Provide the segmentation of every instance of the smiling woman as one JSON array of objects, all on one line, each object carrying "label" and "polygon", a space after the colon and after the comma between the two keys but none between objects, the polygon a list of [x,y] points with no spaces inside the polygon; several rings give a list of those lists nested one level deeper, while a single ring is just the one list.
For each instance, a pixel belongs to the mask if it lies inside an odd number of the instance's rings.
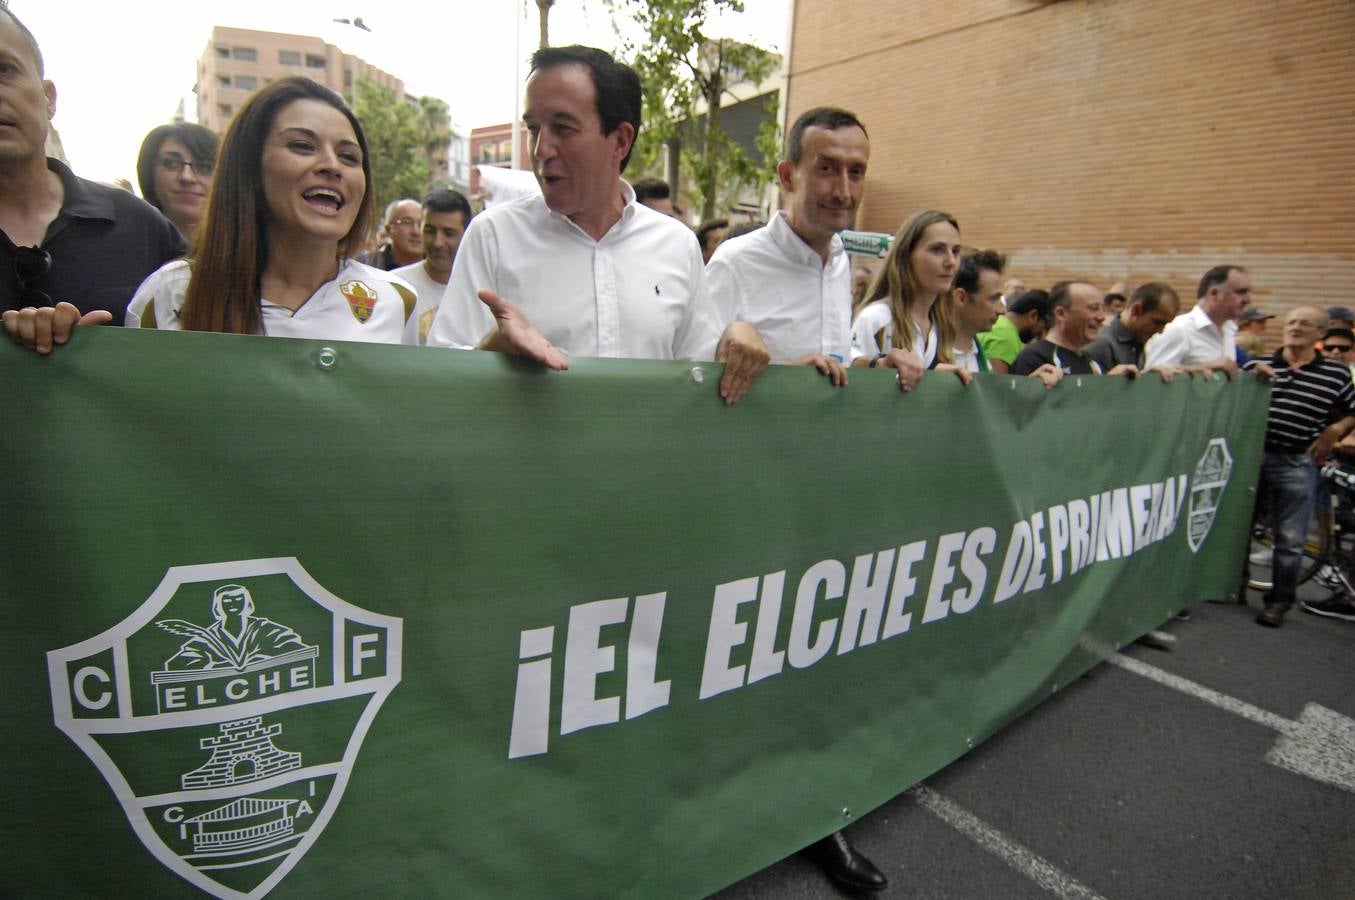
[{"label": "smiling woman", "polygon": [[367,147],[360,123],[336,93],[306,78],[289,78],[273,83],[252,96],[232,122],[223,141],[217,171],[193,260],[170,263],[147,279],[129,306],[127,324],[172,329],[399,343],[416,298],[413,289],[396,277],[354,261],[374,211]]}]

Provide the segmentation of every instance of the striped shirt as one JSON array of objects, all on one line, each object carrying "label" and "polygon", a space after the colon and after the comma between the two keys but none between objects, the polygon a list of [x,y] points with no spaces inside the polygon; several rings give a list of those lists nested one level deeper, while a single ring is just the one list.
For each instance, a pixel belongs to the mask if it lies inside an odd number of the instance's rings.
[{"label": "striped shirt", "polygon": [[1291,453],[1304,453],[1325,427],[1338,419],[1355,414],[1355,389],[1352,385],[1350,370],[1344,365],[1326,358],[1319,352],[1308,364],[1296,368],[1287,363],[1281,347],[1269,361],[1275,373],[1265,436],[1265,449],[1270,452]]}]

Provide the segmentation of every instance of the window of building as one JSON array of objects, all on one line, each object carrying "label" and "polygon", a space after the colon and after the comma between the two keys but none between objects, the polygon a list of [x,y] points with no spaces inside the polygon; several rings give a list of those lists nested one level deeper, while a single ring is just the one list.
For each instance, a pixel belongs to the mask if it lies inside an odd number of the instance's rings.
[{"label": "window of building", "polygon": [[256,76],[244,75],[235,75],[235,87],[244,90],[253,90],[257,88],[257,80]]},{"label": "window of building", "polygon": [[306,66],[312,68],[326,68],[326,57],[314,54],[306,54],[305,61]]},{"label": "window of building", "polygon": [[222,103],[217,103],[217,110],[220,115],[224,117],[229,117],[233,111],[230,104]]},{"label": "window of building", "polygon": [[300,66],[302,62],[301,55],[299,51],[280,50],[278,55],[280,65]]},{"label": "window of building", "polygon": [[222,45],[214,45],[214,48],[217,58],[230,58],[230,51],[229,47]]},{"label": "window of building", "polygon": [[254,48],[240,47],[236,47],[231,51],[234,59],[242,61],[253,62],[257,61],[257,53]]},{"label": "window of building", "polygon": [[217,86],[221,88],[231,88],[231,79],[229,75],[224,75],[218,74],[216,77]]}]

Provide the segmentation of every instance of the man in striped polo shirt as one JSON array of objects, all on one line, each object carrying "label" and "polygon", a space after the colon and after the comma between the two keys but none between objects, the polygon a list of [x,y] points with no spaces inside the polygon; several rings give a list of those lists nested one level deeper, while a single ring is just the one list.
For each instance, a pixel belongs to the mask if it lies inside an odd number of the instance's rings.
[{"label": "man in striped polo shirt", "polygon": [[1275,521],[1275,543],[1272,592],[1265,597],[1265,605],[1255,621],[1267,627],[1279,628],[1287,611],[1294,605],[1297,578],[1313,506],[1318,470],[1336,443],[1355,427],[1355,392],[1347,366],[1324,357],[1313,345],[1327,326],[1327,314],[1315,306],[1297,306],[1286,315],[1283,346],[1267,361],[1252,360],[1247,366],[1274,381],[1267,423],[1261,475],[1261,490]]}]

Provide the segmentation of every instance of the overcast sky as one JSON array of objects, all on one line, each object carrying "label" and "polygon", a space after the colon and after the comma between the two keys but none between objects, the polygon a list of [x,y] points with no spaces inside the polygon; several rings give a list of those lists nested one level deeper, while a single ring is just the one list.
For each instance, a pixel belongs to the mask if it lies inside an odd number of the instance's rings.
[{"label": "overcast sky", "polygon": [[[56,124],[75,172],[104,182],[121,176],[135,183],[135,156],[145,132],[171,118],[181,98],[191,94],[198,61],[215,25],[311,35],[327,40],[404,80],[408,91],[446,99],[458,127],[467,128],[507,121],[514,115],[514,95],[521,88],[515,60],[530,54],[537,40],[537,14],[534,0],[500,0],[444,0],[428,4],[335,0],[236,0],[218,5],[196,1],[10,0],[10,7],[36,35],[45,57],[47,76],[58,88]],[[558,0],[550,18],[552,44],[584,43],[614,50],[617,40],[604,0]],[[785,45],[789,0],[746,0],[747,13],[720,24],[718,31],[778,51]],[[332,18],[361,16],[372,29],[371,34],[331,22]]]}]

